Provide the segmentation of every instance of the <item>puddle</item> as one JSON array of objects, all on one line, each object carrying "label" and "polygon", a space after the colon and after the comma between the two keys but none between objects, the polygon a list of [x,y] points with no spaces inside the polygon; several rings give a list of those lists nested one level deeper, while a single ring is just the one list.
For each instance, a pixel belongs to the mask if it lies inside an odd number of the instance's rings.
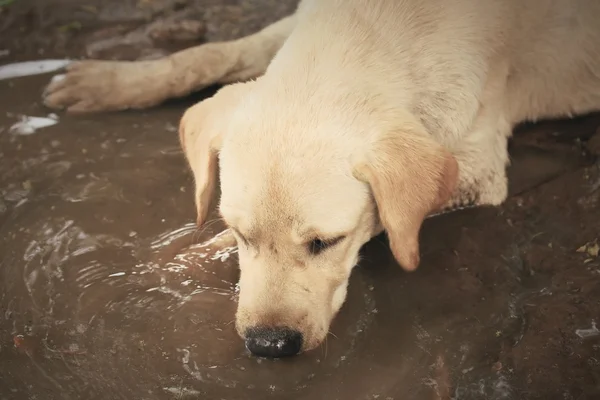
[{"label": "puddle", "polygon": [[[39,105],[39,95],[52,74],[0,81],[0,155],[0,399],[244,399],[322,399],[439,400],[600,398],[597,386],[600,354],[600,338],[595,322],[599,316],[600,258],[576,250],[584,243],[596,243],[600,234],[594,221],[600,211],[594,184],[600,180],[600,170],[571,142],[515,142],[512,176],[514,197],[500,209],[472,209],[430,218],[423,229],[422,268],[407,275],[394,262],[382,236],[363,248],[363,260],[352,275],[348,298],[325,343],[316,350],[291,359],[272,361],[250,357],[234,328],[238,278],[236,247],[217,251],[214,238],[225,228],[217,222],[199,230],[194,226],[193,181],[178,144],[176,127],[187,103],[174,103],[150,110],[78,117],[60,115],[60,123],[49,124],[36,134],[8,134],[17,116],[45,116],[49,113]],[[600,125],[599,116],[567,124],[536,125],[536,132],[576,132]],[[52,64],[20,66],[20,72],[51,72],[64,62],[58,59]]]},{"label": "puddle", "polygon": [[[198,231],[193,223],[192,178],[177,145],[177,134],[164,126],[176,126],[183,107],[175,105],[149,111],[74,118],[65,115],[57,125],[46,127],[43,135],[0,135],[0,174],[2,207],[0,211],[0,309],[0,369],[5,399],[53,395],[45,398],[146,398],[309,399],[513,399],[526,386],[524,360],[545,360],[546,349],[537,345],[538,332],[546,332],[542,316],[531,311],[551,305],[559,314],[578,285],[600,282],[597,262],[576,251],[580,244],[593,241],[592,233],[578,230],[576,223],[551,209],[534,211],[537,199],[556,196],[542,193],[514,199],[501,210],[468,210],[428,219],[423,234],[423,267],[414,274],[406,274],[395,265],[381,237],[366,245],[362,262],[353,275],[348,298],[324,346],[290,360],[269,361],[250,357],[234,329],[238,277],[236,247],[216,248],[224,228],[218,222]],[[527,178],[525,171],[514,171],[524,182],[545,181],[577,168],[576,153],[569,162],[553,163],[553,154],[537,151],[521,151],[519,165],[553,165]],[[570,329],[573,351],[593,357],[586,348],[599,340],[589,311],[581,312],[581,322]],[[552,283],[553,265],[564,267],[557,249],[569,249],[566,260],[581,257],[568,289]],[[34,99],[45,80],[34,77],[15,81],[12,90],[30,94],[23,99]],[[537,270],[540,264],[527,258],[549,257],[560,257],[533,278],[526,268]],[[23,114],[30,106],[24,101],[4,105],[14,115]],[[0,128],[8,129],[14,122],[0,116]],[[519,194],[528,188],[520,184]]]}]

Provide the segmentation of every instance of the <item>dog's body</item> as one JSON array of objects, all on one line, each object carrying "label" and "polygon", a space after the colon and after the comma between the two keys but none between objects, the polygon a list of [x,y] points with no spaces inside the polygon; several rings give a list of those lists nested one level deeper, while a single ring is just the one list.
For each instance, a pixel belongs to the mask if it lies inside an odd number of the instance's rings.
[{"label": "dog's body", "polygon": [[396,259],[409,271],[418,267],[418,234],[423,218],[437,210],[464,205],[498,205],[506,199],[507,141],[514,125],[521,121],[580,114],[600,109],[600,5],[597,0],[523,2],[518,0],[303,0],[294,15],[273,24],[257,34],[231,42],[207,44],[175,54],[164,60],[128,63],[86,62],[74,65],[65,79],[50,84],[45,102],[52,107],[67,107],[74,112],[146,107],[215,83],[248,82],[227,86],[212,98],[189,109],[181,123],[181,140],[195,177],[199,223],[205,218],[216,181],[217,151],[220,157],[222,196],[220,210],[240,244],[241,290],[236,326],[256,354],[284,355],[317,346],[325,337],[331,320],[344,301],[348,279],[362,245],[385,228]]}]

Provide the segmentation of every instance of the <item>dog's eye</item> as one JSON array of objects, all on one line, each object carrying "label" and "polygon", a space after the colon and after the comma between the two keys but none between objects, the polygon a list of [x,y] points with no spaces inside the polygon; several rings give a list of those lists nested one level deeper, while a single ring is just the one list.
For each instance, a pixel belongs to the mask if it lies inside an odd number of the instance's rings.
[{"label": "dog's eye", "polygon": [[308,251],[313,255],[318,255],[323,251],[334,246],[342,241],[346,236],[341,236],[336,238],[328,240],[321,239],[317,238],[308,243]]}]

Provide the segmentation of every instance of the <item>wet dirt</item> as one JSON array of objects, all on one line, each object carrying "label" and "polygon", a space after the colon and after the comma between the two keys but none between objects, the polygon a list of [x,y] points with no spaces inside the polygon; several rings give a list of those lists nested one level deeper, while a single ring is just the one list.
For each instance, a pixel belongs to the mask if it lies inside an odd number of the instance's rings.
[{"label": "wet dirt", "polygon": [[[205,242],[223,229],[216,217],[200,232],[193,225],[192,179],[179,148],[176,127],[184,108],[209,92],[149,110],[80,117],[58,115],[58,123],[26,135],[9,131],[22,115],[44,117],[50,113],[40,105],[40,93],[51,74],[0,81],[0,399],[311,399],[600,399],[600,257],[600,164],[596,155],[600,115],[519,127],[511,144],[511,197],[503,207],[468,210],[428,219],[422,234],[422,265],[416,273],[406,274],[394,263],[383,236],[375,239],[363,249],[363,260],[352,276],[348,299],[332,328],[333,335],[319,349],[289,360],[270,361],[250,357],[233,329],[237,275],[235,248],[219,252]],[[51,57],[84,56],[91,42],[112,38],[107,32],[144,30],[158,19],[179,12],[200,12],[206,40],[228,39],[250,32],[291,10],[293,2],[252,1],[204,2],[80,2],[73,1],[17,2],[10,14],[1,13],[0,50],[7,50],[0,63]],[[82,5],[96,7],[90,25],[76,12]],[[166,52],[189,43],[183,41],[153,48]],[[74,31],[60,27],[77,19],[83,27]],[[145,4],[154,7],[152,12],[138,8]]]}]

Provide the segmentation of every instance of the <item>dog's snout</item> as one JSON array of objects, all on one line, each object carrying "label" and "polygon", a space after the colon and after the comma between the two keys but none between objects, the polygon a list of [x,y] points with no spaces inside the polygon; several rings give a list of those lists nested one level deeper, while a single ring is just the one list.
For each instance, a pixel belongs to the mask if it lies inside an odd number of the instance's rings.
[{"label": "dog's snout", "polygon": [[247,348],[253,355],[261,357],[277,358],[291,356],[298,354],[302,347],[303,337],[300,332],[287,328],[252,327],[247,330],[245,336],[245,343]]}]

